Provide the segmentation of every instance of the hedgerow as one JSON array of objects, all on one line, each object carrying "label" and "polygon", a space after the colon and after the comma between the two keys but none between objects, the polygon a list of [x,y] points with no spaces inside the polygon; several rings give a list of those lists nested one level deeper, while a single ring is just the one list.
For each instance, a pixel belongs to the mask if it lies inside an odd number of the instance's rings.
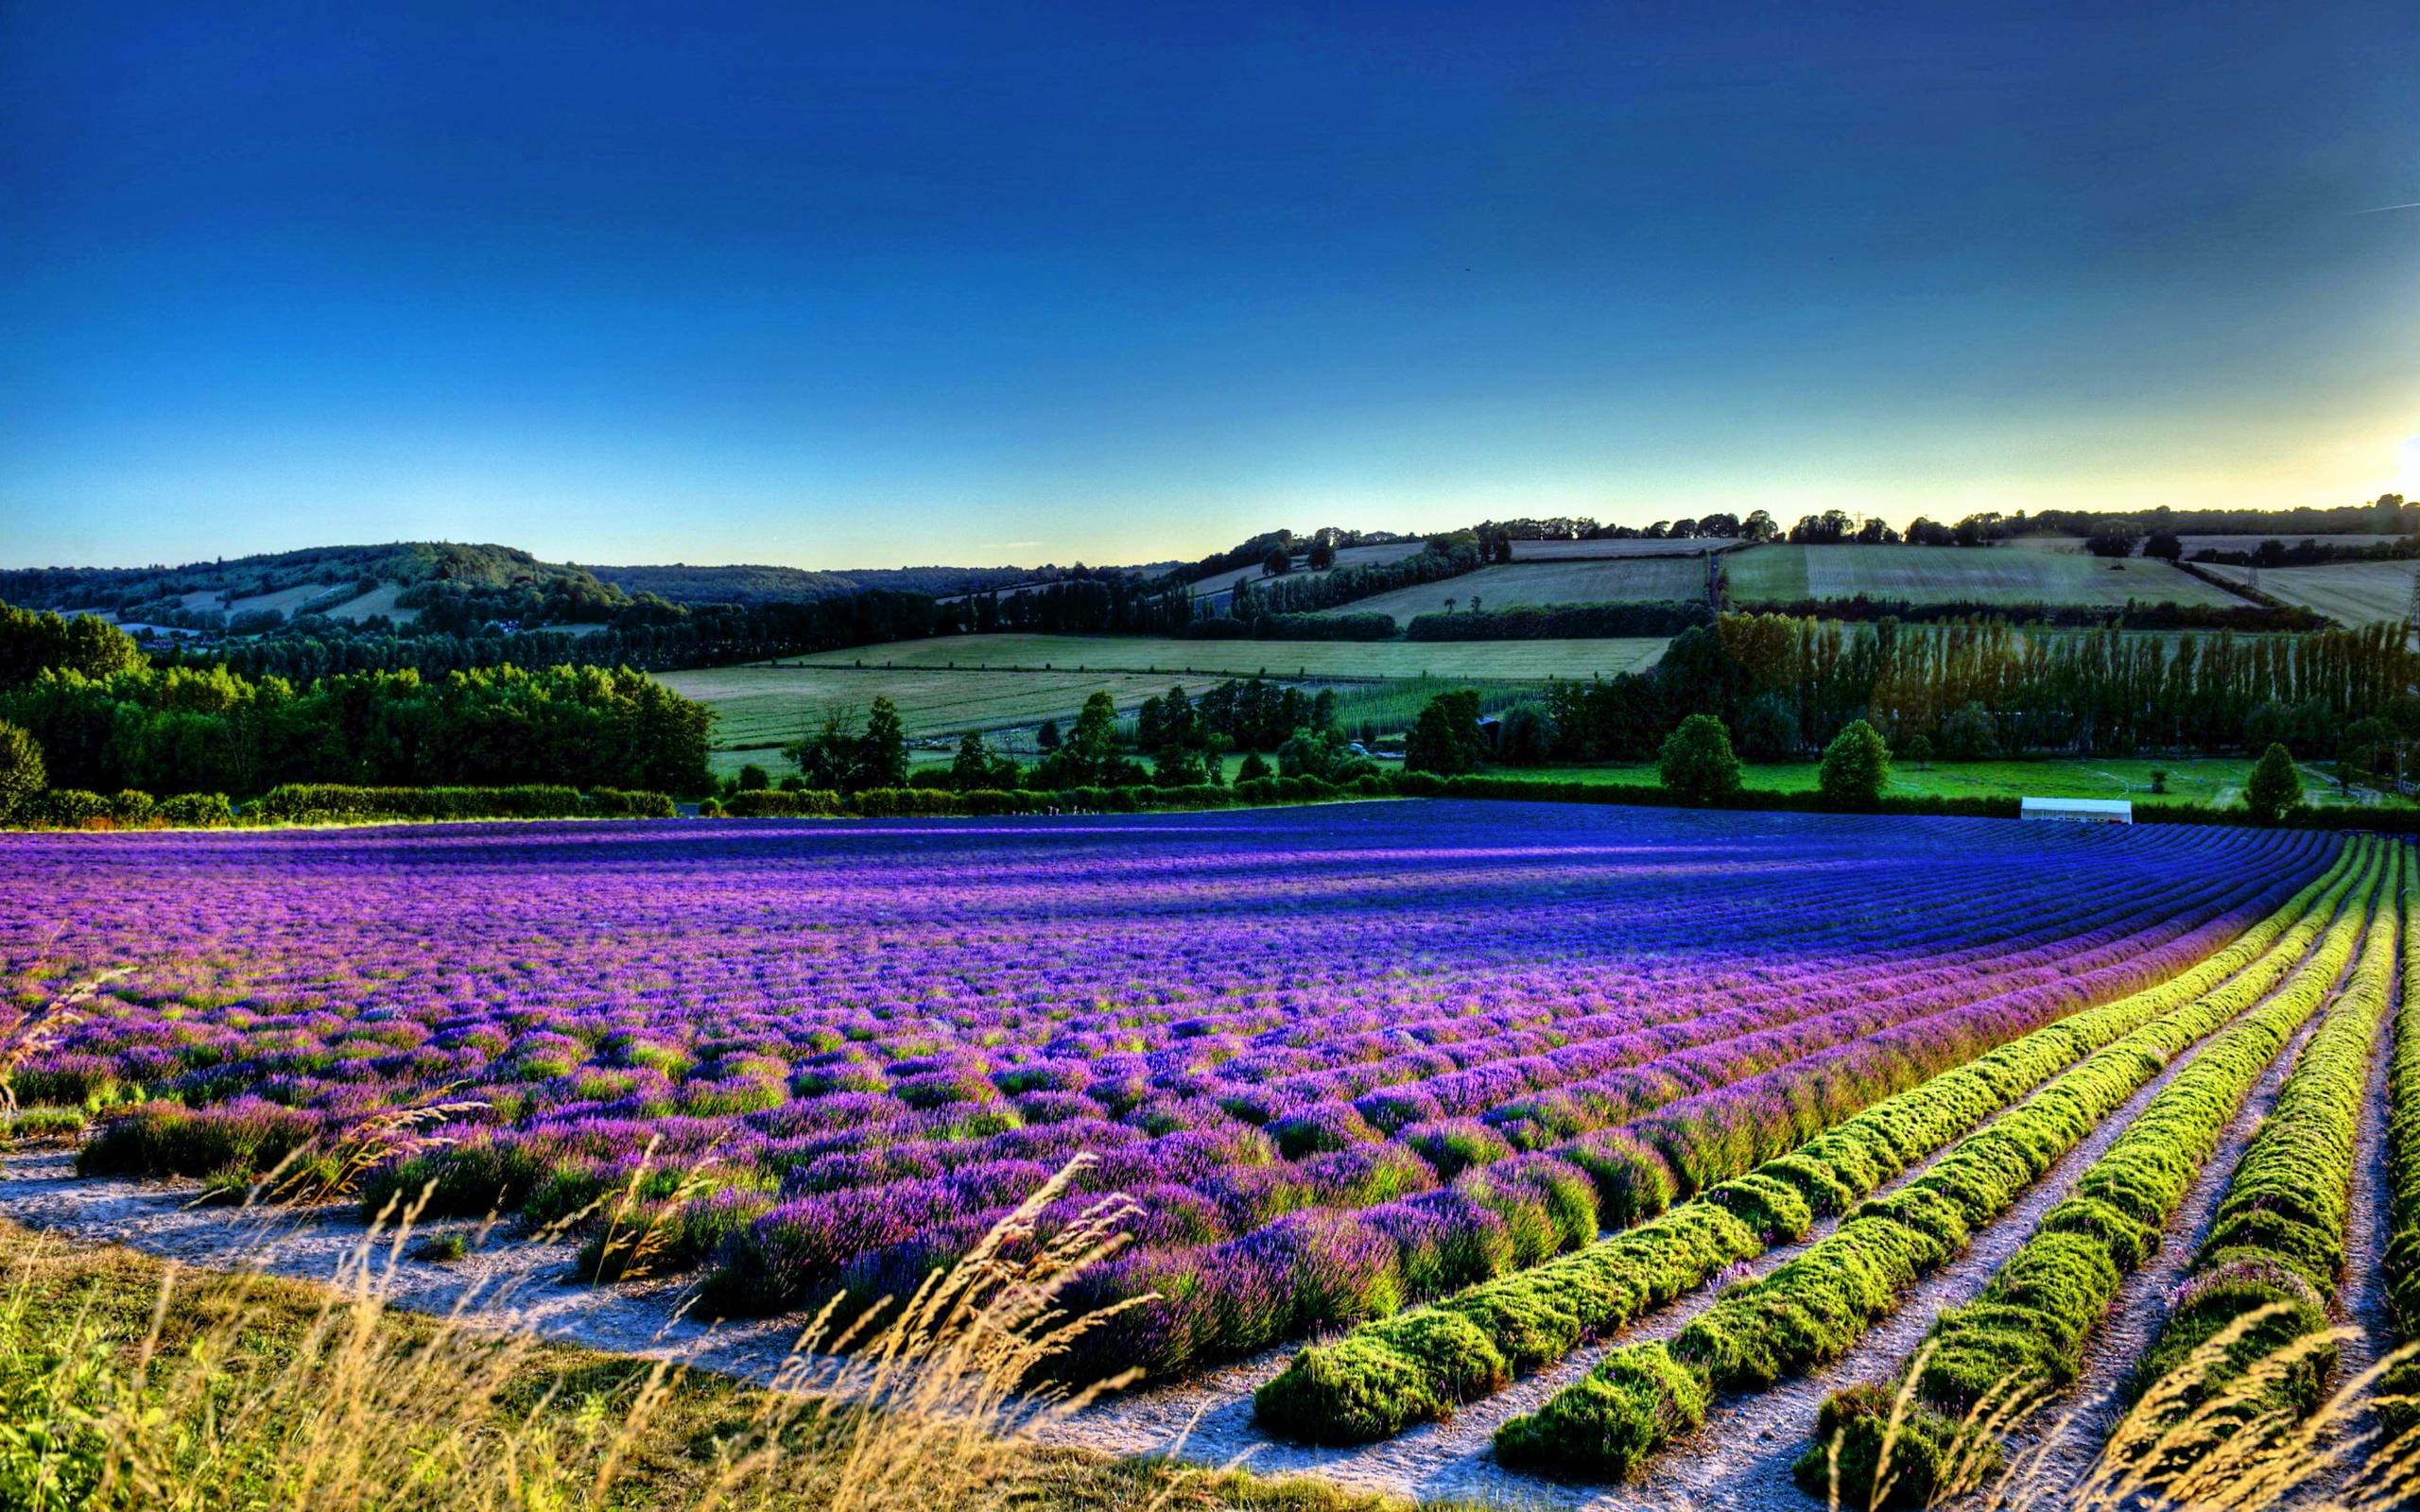
[{"label": "hedgerow", "polygon": [[[1815,1216],[1839,1212],[2083,1056],[2224,988],[2226,1001],[2240,1005],[2254,983],[2265,990],[2300,958],[2359,870],[2349,850],[2334,868],[2211,957],[2156,987],[2034,1031],[1869,1108],[1798,1148],[1632,1229],[1537,1267],[1493,1280],[1428,1307],[1369,1323],[1336,1343],[1309,1347],[1254,1396],[1258,1418],[1277,1433],[1318,1442],[1367,1442],[1447,1415],[1460,1402],[1501,1389],[1514,1376],[1558,1360],[1586,1338],[1611,1332],[1776,1243],[1803,1237]],[[1669,1183],[1668,1166],[1611,1130],[1582,1142],[1568,1157],[1597,1178],[1609,1212],[1618,1200],[1639,1201],[1634,1184],[1644,1170]]]},{"label": "hedgerow", "polygon": [[[2280,942],[2276,970],[2247,971],[2100,1050],[2017,1108],[1968,1137],[1904,1189],[1860,1204],[1834,1232],[1754,1283],[1730,1290],[1672,1340],[1616,1349],[1585,1381],[1497,1430],[1495,1452],[1509,1465],[1611,1480],[1627,1475],[1669,1440],[1701,1425],[1706,1389],[1757,1389],[1841,1355],[1897,1303],[1900,1291],[1962,1250],[1972,1230],[2004,1212],[2038,1177],[2183,1052],[2267,996],[2315,932],[2320,941],[2311,960],[2276,990],[2313,1010],[2342,970],[2359,935],[2355,926],[2326,921],[2348,890],[2360,908],[2375,889],[2381,851],[2364,841],[2359,884],[2347,870]],[[1703,1384],[1697,1392],[1672,1390],[1673,1366]]]},{"label": "hedgerow", "polygon": [[[1999,1459],[1998,1437],[2018,1423],[2002,1406],[1987,1427],[1971,1416],[1989,1393],[1996,1406],[2039,1399],[2076,1379],[2086,1344],[2129,1275],[2148,1259],[2250,1091],[2309,1015],[2304,994],[2282,994],[2218,1035],[2150,1104],[2081,1179],[2075,1195],[2052,1209],[1974,1302],[1941,1314],[1916,1354],[1925,1365],[1905,1405],[1896,1387],[1915,1366],[1903,1361],[1888,1387],[1863,1385],[1834,1395],[1819,1415],[1816,1438],[1795,1467],[1801,1486],[1822,1496],[1837,1482],[1845,1504],[1867,1504],[1894,1409],[1901,1416],[1890,1456],[1891,1501],[1899,1505],[1928,1505],[1954,1469],[1986,1469]],[[2299,1096],[2311,1089],[2307,1077],[2340,1083],[2343,1058],[2364,1039],[2374,1044],[2394,969],[2395,910],[2381,905],[2371,918],[2353,976],[2298,1064],[2287,1092]]]},{"label": "hedgerow", "polygon": [[673,808],[667,797],[618,789],[600,789],[596,801],[576,787],[540,784],[493,787],[377,787],[325,783],[280,785],[248,807],[244,817],[252,822],[318,823],[406,819],[548,818],[597,816],[667,816]]}]

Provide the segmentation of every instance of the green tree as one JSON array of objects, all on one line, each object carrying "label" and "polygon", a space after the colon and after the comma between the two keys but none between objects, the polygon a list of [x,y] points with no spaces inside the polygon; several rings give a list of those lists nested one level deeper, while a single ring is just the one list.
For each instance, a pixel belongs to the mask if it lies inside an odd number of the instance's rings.
[{"label": "green tree", "polygon": [[886,696],[877,696],[872,702],[865,730],[856,741],[851,765],[852,790],[903,787],[907,785],[908,757],[903,722],[894,702]]},{"label": "green tree", "polygon": [[769,775],[764,766],[750,762],[741,765],[736,773],[735,785],[738,791],[746,792],[767,790],[770,784]]},{"label": "green tree", "polygon": [[1239,765],[1236,780],[1238,783],[1268,779],[1273,775],[1270,766],[1258,751],[1249,751]]},{"label": "green tree", "polygon": [[1526,699],[1504,713],[1499,729],[1499,757],[1507,765],[1530,766],[1542,765],[1549,758],[1557,739],[1553,717],[1544,703]]},{"label": "green tree", "polygon": [[1201,753],[1191,747],[1171,744],[1164,747],[1153,756],[1152,785],[1165,788],[1207,785],[1211,780]]},{"label": "green tree", "polygon": [[1869,810],[1876,806],[1890,780],[1891,753],[1880,733],[1867,721],[1860,718],[1844,727],[1824,750],[1819,770],[1818,787],[1826,804],[1841,809]]},{"label": "green tree", "polygon": [[1998,753],[1999,744],[1996,729],[1991,714],[1979,701],[1970,701],[1947,716],[1943,725],[1942,741],[1945,753],[1951,761],[1969,762],[1987,760]]},{"label": "green tree", "polygon": [[2246,804],[2256,820],[2267,825],[2278,823],[2302,803],[2303,788],[2301,777],[2290,753],[2283,744],[2271,743],[2256,763],[2246,786]]},{"label": "green tree", "polygon": [[1276,749],[1279,775],[1308,777],[1324,780],[1330,777],[1338,746],[1324,730],[1308,726],[1297,728]]},{"label": "green tree", "polygon": [[1116,743],[1116,711],[1113,696],[1104,690],[1091,695],[1059,745],[1036,768],[1036,782],[1048,788],[1132,785],[1148,780],[1140,765],[1122,758]]},{"label": "green tree", "polygon": [[20,802],[43,789],[47,780],[41,747],[26,730],[12,724],[0,721],[0,816],[4,816]]},{"label": "green tree", "polygon": [[95,679],[145,668],[147,661],[132,637],[94,614],[64,618],[58,614],[0,605],[0,688],[23,686],[45,669],[78,673]]},{"label": "green tree", "polygon": [[782,751],[797,765],[805,788],[841,792],[849,790],[854,777],[856,740],[850,714],[840,710],[827,711],[821,728]]},{"label": "green tree", "polygon": [[959,791],[996,789],[1012,789],[1018,785],[1021,775],[1016,762],[992,750],[977,731],[967,731],[962,736],[950,767],[950,785]]},{"label": "green tree", "polygon": [[1902,745],[1902,753],[1920,770],[1928,770],[1933,757],[1933,745],[1931,739],[1921,730],[1909,735]]},{"label": "green tree", "polygon": [[1657,759],[1663,787],[1683,802],[1706,805],[1737,795],[1742,787],[1742,767],[1721,721],[1711,714],[1700,713],[1686,716],[1664,741]]},{"label": "green tree", "polygon": [[1478,765],[1483,741],[1478,730],[1478,694],[1473,690],[1458,690],[1434,696],[1422,710],[1406,742],[1406,769],[1449,776],[1472,772]]}]

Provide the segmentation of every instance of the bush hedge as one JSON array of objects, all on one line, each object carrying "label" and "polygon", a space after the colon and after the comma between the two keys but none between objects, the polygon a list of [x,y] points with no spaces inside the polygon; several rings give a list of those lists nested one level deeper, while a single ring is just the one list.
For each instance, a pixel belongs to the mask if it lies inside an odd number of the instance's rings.
[{"label": "bush hedge", "polygon": [[604,788],[595,797],[569,786],[538,784],[497,787],[373,787],[316,783],[281,785],[246,809],[245,818],[258,822],[312,823],[400,820],[506,818],[532,819],[603,816],[668,816],[673,810],[670,799],[660,794]]},{"label": "bush hedge", "polygon": [[1404,639],[1418,642],[1458,642],[1496,640],[1603,638],[1610,637],[1672,637],[1690,627],[1713,624],[1715,616],[1709,602],[1697,600],[1557,604],[1417,615],[1404,630]]},{"label": "bush hedge", "polygon": [[[1987,1470],[2001,1458],[1999,1437],[2022,1421],[1997,1416],[1986,1439],[1967,1417],[1987,1392],[1996,1400],[2039,1400],[2074,1381],[2092,1332],[2115,1302],[2125,1277],[2146,1262],[2251,1091],[2307,1019],[2312,1005],[2306,994],[2285,993],[2222,1031],[2155,1097],[2080,1180],[2075,1194],[2052,1209],[1974,1302],[1941,1314],[1924,1340],[1927,1364],[1902,1418],[1889,1464],[1892,1504],[1921,1507],[1934,1501],[1953,1465]],[[1837,1441],[1840,1487],[1846,1504],[1870,1504],[1883,1442],[1911,1360],[1902,1363],[1887,1386],[1863,1386],[1835,1395],[1819,1415],[1816,1438],[1795,1466],[1798,1480],[1812,1495],[1828,1493]],[[2348,1040],[2375,1031],[2385,1010],[2393,971],[2395,910],[2381,905],[2367,926],[2354,975],[2293,1074],[2298,1082],[2310,1071],[2335,1081]]]},{"label": "bush hedge", "polygon": [[[1861,1203],[1833,1233],[1753,1284],[1729,1291],[1671,1340],[1617,1349],[1583,1382],[1497,1430],[1495,1451],[1507,1464],[1597,1479],[1621,1479],[1668,1441],[1703,1423],[1702,1392],[1676,1392],[1667,1385],[1675,1365],[1710,1389],[1758,1389],[1840,1356],[1896,1304],[1900,1291],[1962,1250],[1972,1231],[2008,1210],[2031,1184],[2183,1052],[2258,1002],[2291,970],[2279,991],[2300,1002],[2304,1017],[2325,997],[2351,953],[2359,928],[2327,922],[2337,902],[2357,885],[2342,868],[2338,881],[2262,961],[2268,970],[2248,970],[2102,1048],[2021,1105],[1966,1138],[1903,1189]],[[2366,901],[2376,886],[2378,850],[2365,845],[2356,900]],[[2316,932],[2317,951],[2297,971],[2296,960]]]},{"label": "bush hedge", "polygon": [[[2349,855],[2221,951],[2165,983],[2033,1031],[1878,1104],[1751,1172],[1629,1231],[1529,1270],[1488,1280],[1434,1305],[1364,1325],[1339,1342],[1308,1348],[1255,1395],[1255,1413],[1273,1431],[1318,1443],[1355,1443],[1391,1436],[1416,1422],[1443,1418],[1462,1401],[1501,1389],[1514,1375],[1558,1360],[1585,1338],[1613,1331],[1780,1240],[1802,1236],[1815,1216],[1840,1211],[2077,1060],[2247,972],[2260,982],[2275,982],[2298,959],[2355,875]],[[1623,1140],[1591,1136],[1558,1153],[1597,1178],[1606,1213],[1624,1225],[1669,1198],[1669,1165],[1650,1149],[1621,1160]],[[1637,1201],[1631,1183],[1641,1165],[1663,1178],[1663,1196]]]}]

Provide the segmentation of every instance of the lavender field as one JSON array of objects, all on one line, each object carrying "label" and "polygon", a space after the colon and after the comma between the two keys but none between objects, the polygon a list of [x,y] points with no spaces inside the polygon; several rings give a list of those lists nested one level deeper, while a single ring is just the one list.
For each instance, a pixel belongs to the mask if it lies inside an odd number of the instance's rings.
[{"label": "lavender field", "polygon": [[[425,1198],[431,1214],[560,1221],[616,1193],[655,1235],[646,1265],[695,1280],[715,1315],[767,1314],[900,1292],[956,1258],[1072,1158],[1094,1157],[1044,1228],[1114,1191],[1135,1198],[1132,1248],[1081,1279],[1085,1303],[1150,1297],[1082,1341],[1070,1368],[1174,1383],[1242,1360],[1219,1388],[1275,1442],[1368,1444],[1454,1415],[1709,1281],[1787,1255],[1815,1228],[2035,1091],[2156,1031],[2179,1037],[2113,1095],[2112,1108],[2207,1030],[2313,974],[2325,947],[2393,913],[2399,866],[2378,849],[2304,832],[1434,803],[996,822],[471,825],[319,832],[9,835],[0,839],[0,949],[23,1035],[11,1082],[19,1105],[84,1109],[79,1175],[244,1184],[277,1167],[352,1158],[403,1111],[444,1108],[444,1119],[392,1137],[355,1189],[364,1207]],[[590,1220],[584,1275],[611,1285],[626,1263]]]}]

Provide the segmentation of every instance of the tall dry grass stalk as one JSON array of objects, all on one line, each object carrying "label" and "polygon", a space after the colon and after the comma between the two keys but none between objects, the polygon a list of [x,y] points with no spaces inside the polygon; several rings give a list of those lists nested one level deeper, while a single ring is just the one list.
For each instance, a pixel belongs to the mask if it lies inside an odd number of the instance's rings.
[{"label": "tall dry grass stalk", "polygon": [[[38,1512],[100,1509],[294,1509],[298,1512],[602,1512],[609,1508],[827,1508],[834,1512],[984,1512],[1032,1500],[1031,1456],[1003,1444],[1082,1406],[1091,1395],[1030,1387],[1045,1364],[1101,1317],[1068,1317],[1058,1299],[1073,1275],[1119,1247],[1132,1207],[1109,1198],[1045,1235],[1041,1217],[1066,1191],[1073,1165],[1000,1224],[975,1252],[908,1297],[842,1321],[829,1306],[799,1336],[769,1391],[700,1381],[680,1350],[597,1384],[597,1362],[555,1351],[508,1323],[518,1297],[473,1286],[443,1318],[398,1317],[389,1304],[416,1213],[387,1213],[298,1318],[294,1289],[241,1275],[196,1287],[172,1267],[156,1295],[147,1330],[131,1348],[86,1314],[62,1329],[35,1326],[36,1272],[57,1250],[23,1252],[0,1314],[0,1505]],[[700,1420],[693,1384],[716,1404]]]},{"label": "tall dry grass stalk", "polygon": [[[2171,1373],[2152,1383],[2118,1420],[2080,1476],[2067,1468],[2088,1430],[2081,1407],[2059,1421],[2027,1450],[2003,1461],[1998,1446],[2041,1406],[2045,1394],[1987,1393],[1960,1423],[1927,1505],[1962,1504],[1996,1512],[2388,1512],[2420,1505],[2420,1428],[2391,1435],[2378,1422],[2379,1383],[2420,1349],[2410,1346],[2352,1377],[2316,1412],[2305,1418],[2287,1404],[2286,1383],[2360,1334],[2346,1327],[2291,1340],[2248,1365],[2229,1357],[2237,1346],[2286,1308],[2276,1305],[2248,1314],[2202,1346]],[[1888,1505],[1896,1483],[1892,1464],[1926,1361],[1920,1353],[1899,1392],[1884,1435],[1870,1508]],[[1837,1439],[1831,1507],[1841,1512]]]},{"label": "tall dry grass stalk", "polygon": [[18,1111],[14,1087],[17,1072],[28,1058],[58,1044],[67,1031],[84,1020],[83,1005],[97,996],[104,986],[132,974],[132,967],[107,971],[72,985],[66,991],[35,1007],[20,1011],[0,1029],[0,1116]]}]

